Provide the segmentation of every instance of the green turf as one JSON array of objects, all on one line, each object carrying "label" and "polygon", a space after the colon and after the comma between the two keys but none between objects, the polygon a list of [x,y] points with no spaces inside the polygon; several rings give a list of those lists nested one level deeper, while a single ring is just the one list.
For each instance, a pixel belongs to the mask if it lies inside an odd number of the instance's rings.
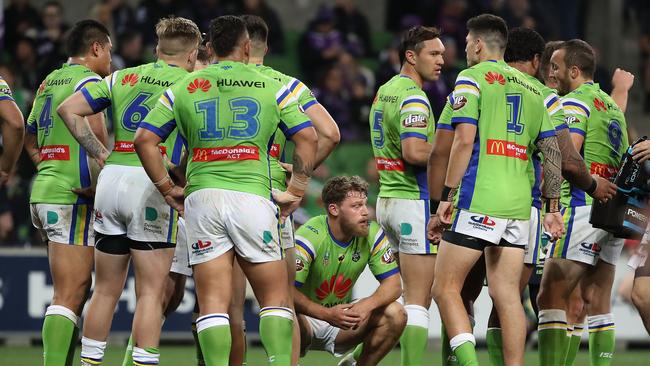
[{"label": "green turf", "polygon": [[[42,364],[41,357],[42,350],[38,347],[0,347],[0,366],[33,366]],[[161,351],[161,366],[189,366],[194,365],[194,351],[192,346],[162,346]],[[613,365],[636,366],[649,365],[650,351],[618,351],[615,355]],[[337,360],[328,354],[321,352],[311,352],[299,362],[303,366],[333,366],[337,364]],[[263,349],[254,346],[248,352],[248,366],[262,366],[267,364]],[[104,365],[121,365],[123,350],[118,347],[109,347],[105,359]],[[399,366],[399,351],[392,351],[380,365],[387,366]],[[440,356],[438,352],[428,351],[426,366],[440,365]],[[537,365],[537,353],[529,350],[526,354],[525,365],[530,366]],[[589,365],[588,356],[586,351],[581,351],[574,365]],[[487,351],[479,351],[479,360],[482,365],[488,365]]]}]

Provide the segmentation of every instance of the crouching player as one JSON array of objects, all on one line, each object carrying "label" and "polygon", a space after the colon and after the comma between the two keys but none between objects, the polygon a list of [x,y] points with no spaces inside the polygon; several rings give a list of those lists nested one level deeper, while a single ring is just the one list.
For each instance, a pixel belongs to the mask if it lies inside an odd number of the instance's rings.
[{"label": "crouching player", "polygon": [[[336,355],[341,354],[361,343],[350,363],[361,365],[376,365],[397,343],[406,324],[406,314],[402,305],[396,302],[401,293],[401,278],[398,267],[385,234],[378,224],[368,220],[367,195],[368,184],[359,177],[340,176],[330,179],[323,188],[322,197],[328,214],[314,217],[296,231],[296,277],[294,298],[300,329],[302,356],[309,350],[324,350]],[[376,291],[370,296],[353,303],[351,290],[367,264],[380,283]]]}]

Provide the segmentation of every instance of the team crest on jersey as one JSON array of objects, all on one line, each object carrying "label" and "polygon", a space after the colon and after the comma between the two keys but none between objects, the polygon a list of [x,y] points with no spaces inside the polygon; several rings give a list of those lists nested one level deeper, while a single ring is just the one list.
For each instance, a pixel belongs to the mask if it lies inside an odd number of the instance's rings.
[{"label": "team crest on jersey", "polygon": [[121,81],[121,84],[124,86],[128,84],[131,86],[133,86],[137,83],[139,78],[137,74],[133,73],[125,75]]},{"label": "team crest on jersey", "polygon": [[491,72],[486,73],[485,75],[485,79],[489,84],[493,84],[497,82],[502,85],[505,85],[506,80],[505,80],[504,76],[498,73],[490,71]]},{"label": "team crest on jersey", "polygon": [[425,128],[427,125],[427,119],[425,116],[421,115],[409,115],[409,116],[405,118],[403,122],[403,126],[407,128]]},{"label": "team crest on jersey", "polygon": [[460,110],[461,109],[466,105],[468,101],[466,97],[461,95],[462,96],[455,96],[453,99],[453,103],[452,107],[454,111]]},{"label": "team crest on jersey", "polygon": [[353,253],[352,260],[354,262],[358,262],[360,260],[361,256],[360,257],[360,252],[356,251]]},{"label": "team crest on jersey", "polygon": [[12,94],[12,92],[10,88],[8,87],[4,88],[2,88],[0,89],[0,93],[1,93],[11,96]]},{"label": "team crest on jersey", "polygon": [[595,107],[598,111],[607,111],[607,107],[604,102],[600,99],[598,98],[594,98],[593,103]]},{"label": "team crest on jersey", "polygon": [[323,281],[319,287],[315,290],[317,299],[321,300],[325,299],[330,293],[334,293],[336,297],[340,299],[344,298],[352,287],[353,284],[351,279],[347,278],[340,274],[338,276],[334,275],[329,279]]},{"label": "team crest on jersey", "polygon": [[579,119],[577,117],[569,115],[568,115],[566,116],[565,117],[565,122],[567,125],[577,123],[579,122]]},{"label": "team crest on jersey", "polygon": [[338,257],[338,261],[339,263],[343,262],[343,261],[345,258],[345,254],[343,253],[344,254],[340,254]]},{"label": "team crest on jersey", "polygon": [[382,255],[381,260],[384,264],[389,264],[394,262],[395,260],[395,256],[394,256],[391,248],[388,248],[384,254]]},{"label": "team crest on jersey", "polygon": [[192,94],[193,93],[197,91],[199,89],[204,92],[207,92],[212,86],[209,80],[208,80],[201,78],[197,78],[192,81],[187,87],[188,92]]},{"label": "team crest on jersey", "polygon": [[329,264],[330,257],[330,253],[329,252],[325,252],[327,253],[324,256],[323,261],[323,265],[326,266]]}]

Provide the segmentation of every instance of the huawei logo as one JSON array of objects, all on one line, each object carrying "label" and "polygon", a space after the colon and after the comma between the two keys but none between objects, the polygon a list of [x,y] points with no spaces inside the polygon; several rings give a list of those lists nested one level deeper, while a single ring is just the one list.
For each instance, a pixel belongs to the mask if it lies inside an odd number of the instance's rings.
[{"label": "huawei logo", "polygon": [[344,298],[352,287],[352,283],[351,279],[347,279],[342,275],[334,275],[328,280],[323,281],[319,287],[315,290],[317,298],[321,300],[325,299],[329,294],[333,292],[338,299]]},{"label": "huawei logo", "polygon": [[133,73],[132,73],[124,76],[121,82],[122,85],[130,84],[128,85],[133,86],[138,82],[138,75]]},{"label": "huawei logo", "polygon": [[207,92],[212,86],[208,79],[197,78],[188,85],[187,89],[189,93],[193,93],[198,89],[199,89],[204,92]]},{"label": "huawei logo", "polygon": [[485,76],[485,80],[490,84],[494,84],[495,81],[502,85],[504,85],[506,81],[503,75],[493,72],[489,71]]}]

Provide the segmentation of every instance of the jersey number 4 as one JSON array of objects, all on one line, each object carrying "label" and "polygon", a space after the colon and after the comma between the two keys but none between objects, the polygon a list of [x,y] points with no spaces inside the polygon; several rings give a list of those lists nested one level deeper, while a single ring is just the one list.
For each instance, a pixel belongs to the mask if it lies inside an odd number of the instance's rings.
[{"label": "jersey number 4", "polygon": [[44,131],[44,135],[49,136],[50,130],[53,126],[52,109],[52,95],[47,94],[49,95],[45,95],[45,99],[38,121],[38,128]]},{"label": "jersey number 4", "polygon": [[199,131],[199,138],[202,140],[221,140],[225,138],[240,140],[246,140],[252,138],[258,134],[260,126],[258,118],[260,110],[259,102],[253,98],[245,97],[236,98],[229,100],[228,105],[232,114],[232,122],[224,121],[220,113],[219,97],[194,103],[196,112],[202,114],[205,127]]},{"label": "jersey number 4", "polygon": [[519,135],[523,133],[524,129],[524,124],[522,124],[520,120],[521,106],[521,102],[522,96],[519,94],[506,94],[506,101],[508,117],[507,126],[507,132],[511,132]]}]

